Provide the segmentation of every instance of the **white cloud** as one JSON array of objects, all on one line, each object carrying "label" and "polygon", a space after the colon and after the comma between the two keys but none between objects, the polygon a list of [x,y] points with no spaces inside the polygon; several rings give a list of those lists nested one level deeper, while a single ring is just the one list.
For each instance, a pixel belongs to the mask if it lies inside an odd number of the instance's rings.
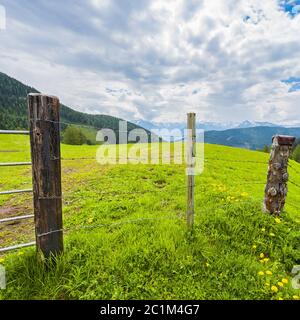
[{"label": "white cloud", "polygon": [[1,54],[0,70],[45,92],[58,95],[64,103],[86,112],[103,113],[119,116],[130,120],[140,118],[159,121],[184,121],[186,111],[196,110],[199,119],[207,121],[237,121],[245,119],[263,121],[291,122],[299,116],[297,106],[300,101],[299,92],[288,93],[288,86],[280,80],[300,76],[299,56],[300,46],[298,39],[300,16],[290,17],[279,8],[277,0],[243,0],[239,1],[231,0],[171,0],[109,1],[91,0],[84,3],[80,1],[36,1],[34,6],[24,1],[3,1],[8,12],[7,31],[0,31]]}]

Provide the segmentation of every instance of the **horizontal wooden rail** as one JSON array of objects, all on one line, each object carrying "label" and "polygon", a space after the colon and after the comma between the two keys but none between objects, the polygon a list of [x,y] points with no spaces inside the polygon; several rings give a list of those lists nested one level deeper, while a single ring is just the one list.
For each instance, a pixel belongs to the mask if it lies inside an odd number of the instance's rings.
[{"label": "horizontal wooden rail", "polygon": [[25,216],[12,217],[8,218],[0,219],[0,224],[3,223],[11,222],[15,221],[28,219],[33,218],[34,218],[34,215],[23,215]]},{"label": "horizontal wooden rail", "polygon": [[33,192],[33,190],[31,189],[26,189],[24,190],[16,190],[4,191],[0,192],[0,195],[7,195],[11,194],[26,193]]},{"label": "horizontal wooden rail", "polygon": [[0,134],[19,134],[28,135],[30,132],[29,131],[15,130],[0,130]]},{"label": "horizontal wooden rail", "polygon": [[17,245],[3,248],[0,248],[0,253],[2,253],[15,250],[18,249],[32,246],[36,245],[36,242],[29,242],[31,243],[21,244]]},{"label": "horizontal wooden rail", "polygon": [[25,166],[33,164],[30,162],[11,162],[9,163],[0,163],[0,167],[16,166]]}]

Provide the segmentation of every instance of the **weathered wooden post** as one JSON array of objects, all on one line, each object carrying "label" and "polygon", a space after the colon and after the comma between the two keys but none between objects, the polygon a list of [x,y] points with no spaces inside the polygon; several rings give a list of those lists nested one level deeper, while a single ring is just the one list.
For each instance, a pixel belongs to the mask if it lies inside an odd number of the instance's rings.
[{"label": "weathered wooden post", "polygon": [[196,124],[195,126],[196,118],[196,113],[188,113],[187,116],[187,167],[186,171],[187,177],[187,223],[188,229],[192,230],[194,223],[194,198],[195,176],[195,168],[196,146]]},{"label": "weathered wooden post", "polygon": [[269,163],[267,182],[265,189],[264,207],[264,211],[272,214],[279,215],[283,209],[285,204],[285,200],[287,195],[287,184],[289,176],[287,171],[289,156],[294,142],[295,142],[296,137],[277,135],[273,137],[273,141]]},{"label": "weathered wooden post", "polygon": [[42,252],[46,258],[63,252],[62,210],[61,166],[60,153],[60,127],[59,123],[60,117],[60,106],[59,99],[55,97],[39,94],[28,94],[28,104],[30,128],[31,155],[32,159],[33,186],[34,204],[35,226],[37,250]]}]

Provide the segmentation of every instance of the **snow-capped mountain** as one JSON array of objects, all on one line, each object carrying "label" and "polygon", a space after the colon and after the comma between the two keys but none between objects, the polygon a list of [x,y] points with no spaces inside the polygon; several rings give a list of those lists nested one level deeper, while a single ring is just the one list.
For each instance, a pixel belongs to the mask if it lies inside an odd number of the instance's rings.
[{"label": "snow-capped mountain", "polygon": [[[197,123],[197,129],[203,129],[206,131],[221,131],[236,128],[240,128],[263,127],[280,127],[280,125],[275,124],[267,122],[262,122],[250,121],[246,120],[240,123],[232,122],[221,123],[215,122],[203,122]],[[142,120],[138,120],[136,121],[132,121],[136,124],[149,130],[170,129],[168,130],[177,129],[185,129],[187,124],[182,122],[174,123],[158,122],[154,122]]]}]

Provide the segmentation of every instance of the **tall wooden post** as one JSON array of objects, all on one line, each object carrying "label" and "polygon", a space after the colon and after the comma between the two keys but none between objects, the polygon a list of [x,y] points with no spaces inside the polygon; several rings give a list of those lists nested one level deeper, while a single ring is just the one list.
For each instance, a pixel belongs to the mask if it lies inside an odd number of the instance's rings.
[{"label": "tall wooden post", "polygon": [[279,215],[283,209],[285,204],[285,200],[287,195],[287,184],[289,176],[287,170],[289,156],[294,142],[295,142],[296,137],[286,136],[277,135],[273,137],[273,141],[269,163],[267,182],[265,189],[264,207],[264,211],[268,212],[272,214]]},{"label": "tall wooden post", "polygon": [[194,198],[195,176],[195,168],[196,146],[196,124],[195,126],[196,118],[196,113],[188,113],[187,116],[187,168],[186,172],[187,176],[187,223],[188,229],[192,230],[194,223]]},{"label": "tall wooden post", "polygon": [[60,116],[60,106],[59,99],[55,97],[38,94],[28,94],[28,104],[30,128],[31,155],[32,159],[33,186],[35,226],[37,249],[43,253],[46,258],[61,253],[63,249],[62,212],[61,164],[60,155],[60,128],[59,124]]}]

